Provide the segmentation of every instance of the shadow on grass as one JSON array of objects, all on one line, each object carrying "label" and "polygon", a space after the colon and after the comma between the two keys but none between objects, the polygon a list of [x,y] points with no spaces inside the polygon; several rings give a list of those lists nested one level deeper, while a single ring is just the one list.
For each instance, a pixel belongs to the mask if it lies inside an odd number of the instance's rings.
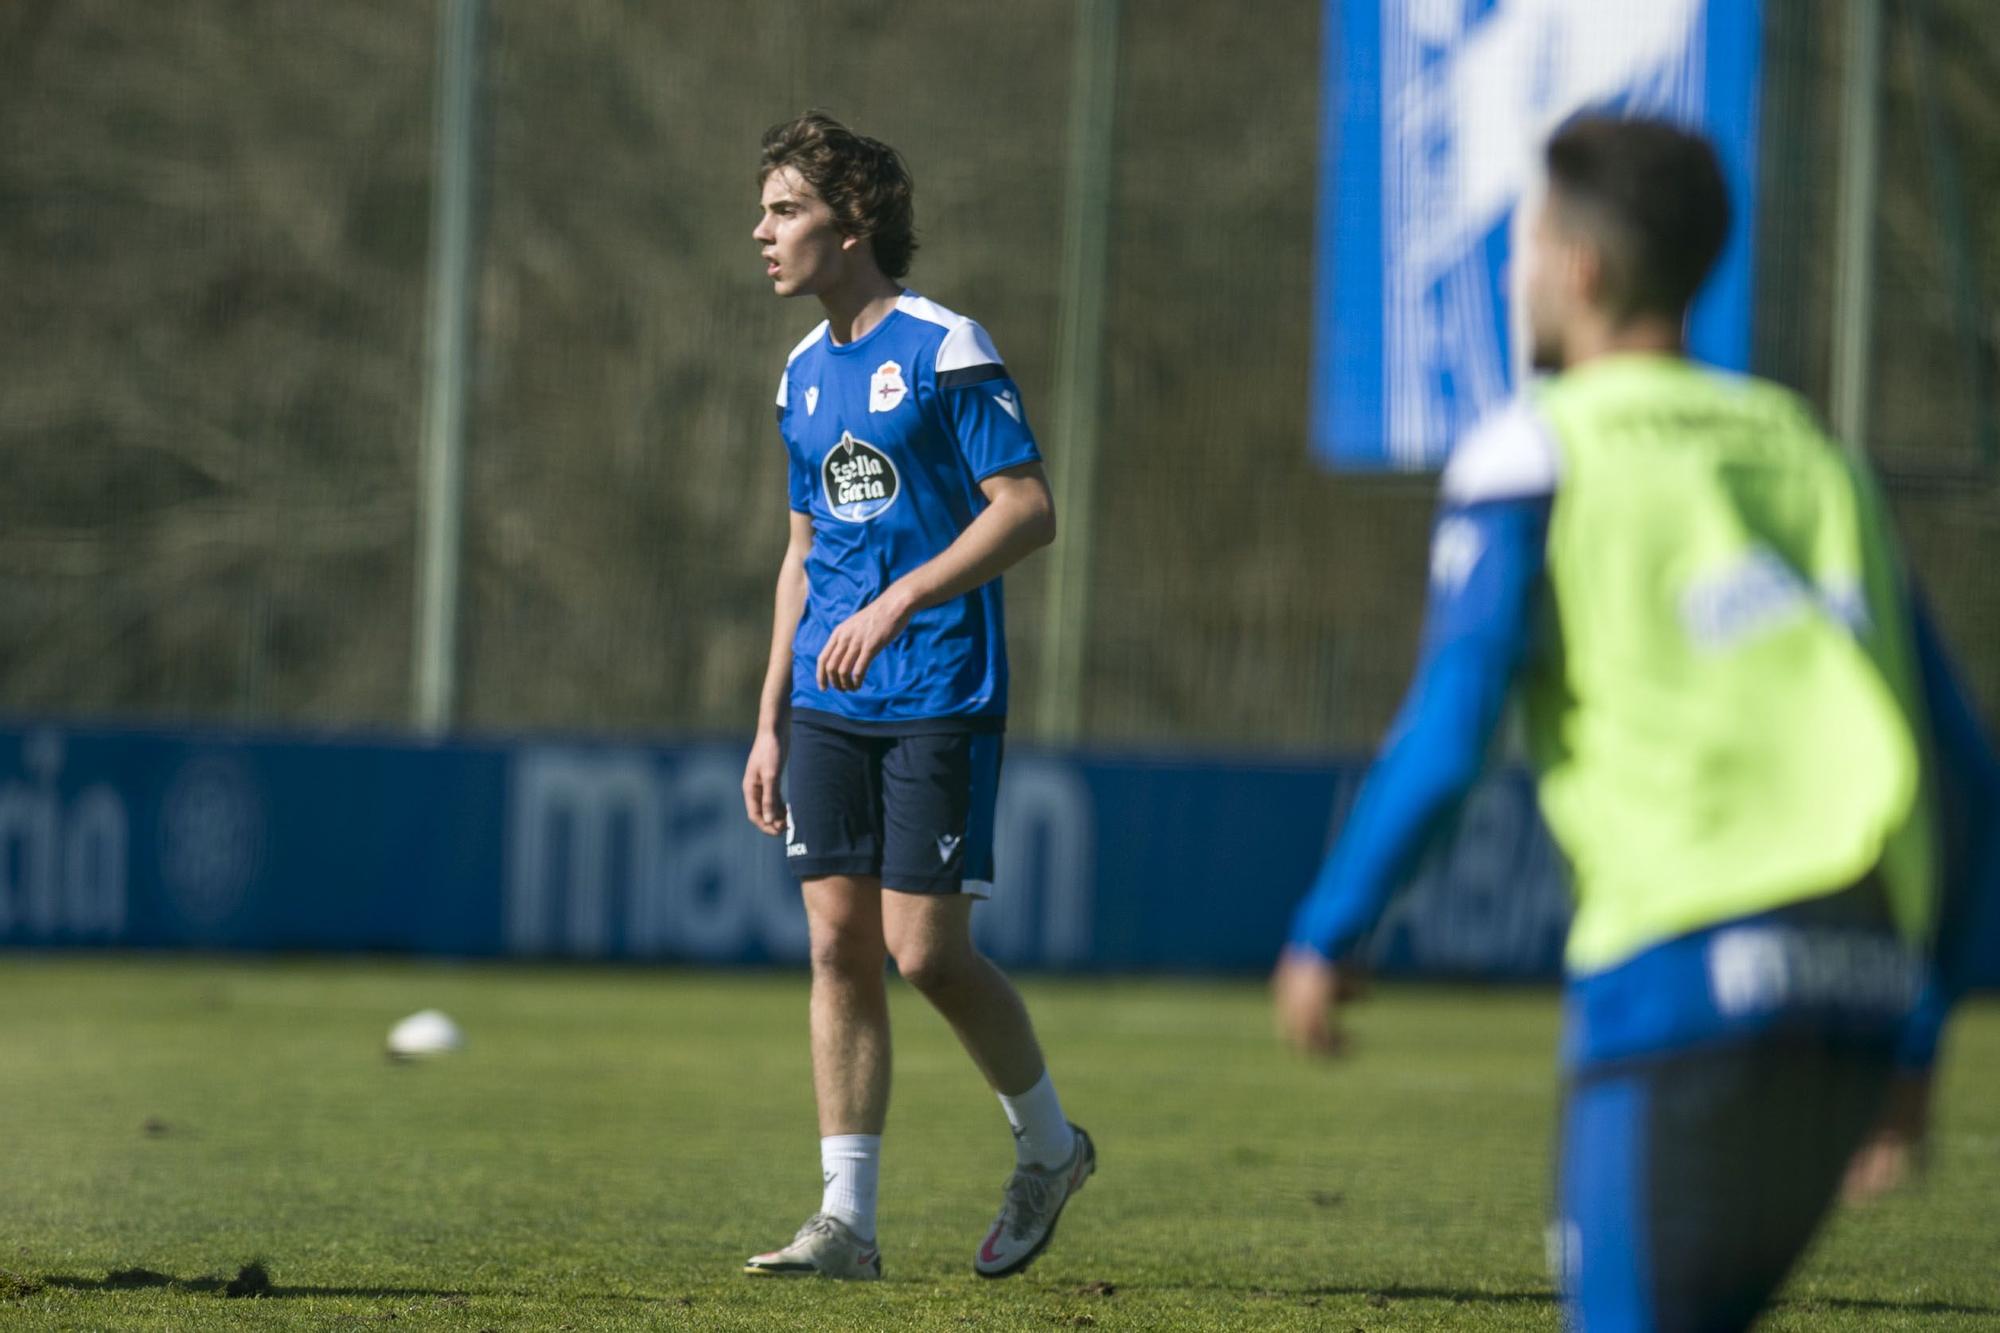
[{"label": "shadow on grass", "polygon": [[[1285,1289],[1214,1286],[1199,1289],[1236,1292],[1247,1295],[1308,1300],[1329,1297],[1360,1298],[1372,1305],[1386,1305],[1397,1301],[1416,1300],[1446,1301],[1464,1305],[1556,1305],[1558,1298],[1552,1289],[1484,1291],[1457,1288],[1395,1285],[1377,1287],[1356,1285],[1315,1285]],[[1918,1315],[2000,1315],[2000,1305],[1973,1304],[1936,1300],[1901,1300],[1890,1298],[1843,1297],[1814,1297],[1794,1300],[1779,1299],[1771,1308],[1797,1312],[1832,1311],[1867,1312]]]},{"label": "shadow on grass", "polygon": [[2000,1305],[1971,1304],[1934,1300],[1905,1300],[1850,1297],[1814,1297],[1795,1300],[1780,1300],[1773,1308],[1808,1313],[1822,1310],[1908,1314],[1991,1315],[2000,1314]]},{"label": "shadow on grass", "polygon": [[210,1275],[183,1278],[143,1268],[115,1270],[100,1278],[58,1274],[25,1280],[35,1286],[86,1292],[111,1292],[159,1289],[191,1294],[214,1294],[229,1298],[277,1298],[347,1297],[364,1298],[433,1298],[452,1302],[470,1299],[465,1291],[443,1288],[376,1286],[298,1286],[273,1284],[261,1263],[242,1266],[234,1277]]},{"label": "shadow on grass", "polygon": [[1309,1298],[1340,1297],[1358,1297],[1372,1304],[1388,1304],[1396,1301],[1417,1300],[1447,1301],[1458,1304],[1527,1305],[1555,1305],[1555,1293],[1550,1289],[1486,1291],[1456,1288],[1395,1285],[1378,1287],[1354,1285],[1313,1285],[1290,1290],[1259,1289],[1255,1294]]},{"label": "shadow on grass", "polygon": [[[25,1296],[45,1287],[90,1293],[155,1289],[238,1298],[295,1298],[432,1299],[444,1304],[464,1304],[471,1294],[452,1288],[373,1286],[288,1286],[273,1284],[261,1264],[245,1265],[233,1278],[210,1275],[185,1278],[141,1268],[112,1271],[100,1279],[58,1274],[35,1278],[0,1273],[0,1295]],[[1553,1306],[1558,1299],[1549,1288],[1489,1291],[1439,1286],[1394,1285],[1382,1286],[1317,1284],[1292,1288],[1248,1287],[1235,1284],[1165,1283],[1161,1288],[1297,1301],[1315,1305],[1327,1297],[1356,1298],[1381,1309],[1400,1301],[1442,1301],[1458,1305]],[[1779,1300],[1772,1308],[1798,1312],[1839,1311],[1913,1315],[2000,1315],[2000,1305],[1858,1297],[1815,1297],[1801,1300]],[[691,1298],[596,1293],[590,1299],[689,1306]],[[1096,1282],[1075,1292],[1110,1297],[1116,1292],[1141,1290],[1145,1286]]]}]

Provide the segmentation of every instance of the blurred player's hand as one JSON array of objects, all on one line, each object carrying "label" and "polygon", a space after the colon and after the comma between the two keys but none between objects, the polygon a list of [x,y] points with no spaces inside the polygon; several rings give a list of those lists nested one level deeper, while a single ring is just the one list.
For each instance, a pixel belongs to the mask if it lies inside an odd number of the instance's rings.
[{"label": "blurred player's hand", "polygon": [[784,740],[778,731],[761,731],[753,743],[747,762],[742,786],[748,818],[760,831],[775,836],[785,831],[786,809],[781,796],[780,782],[785,760]]},{"label": "blurred player's hand", "polygon": [[878,653],[899,635],[908,623],[910,611],[892,589],[842,622],[829,637],[817,661],[816,677],[819,688],[851,691],[859,689],[866,672]]},{"label": "blurred player's hand", "polygon": [[1340,1053],[1346,1043],[1337,1023],[1337,1010],[1341,1001],[1353,992],[1344,982],[1342,970],[1309,950],[1289,947],[1280,959],[1271,980],[1275,1024],[1280,1038],[1302,1054],[1331,1055]]},{"label": "blurred player's hand", "polygon": [[1927,1146],[1931,1082],[1927,1073],[1900,1075],[1893,1085],[1880,1120],[1849,1163],[1842,1189],[1843,1201],[1851,1205],[1867,1204],[1901,1187],[1922,1169]]}]

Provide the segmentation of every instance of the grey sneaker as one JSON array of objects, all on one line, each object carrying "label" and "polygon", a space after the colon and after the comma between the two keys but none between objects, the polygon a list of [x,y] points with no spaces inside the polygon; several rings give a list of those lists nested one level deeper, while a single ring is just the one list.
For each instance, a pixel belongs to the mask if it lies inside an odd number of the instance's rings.
[{"label": "grey sneaker", "polygon": [[1096,1157],[1093,1142],[1084,1130],[1072,1124],[1076,1143],[1070,1161],[1056,1168],[1017,1166],[1008,1182],[1001,1211],[975,1257],[974,1270],[980,1277],[1001,1278],[1022,1271],[1041,1253],[1052,1237],[1065,1205],[1095,1171]]},{"label": "grey sneaker", "polygon": [[804,1223],[789,1245],[774,1251],[756,1255],[745,1261],[745,1274],[785,1277],[820,1277],[845,1280],[879,1280],[883,1276],[879,1250],[873,1241],[860,1239],[851,1228],[828,1214],[815,1214]]}]

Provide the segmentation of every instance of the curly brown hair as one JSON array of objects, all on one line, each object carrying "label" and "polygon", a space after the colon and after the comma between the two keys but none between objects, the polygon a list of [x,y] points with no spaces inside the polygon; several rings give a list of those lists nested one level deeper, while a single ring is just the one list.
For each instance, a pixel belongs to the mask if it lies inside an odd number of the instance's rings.
[{"label": "curly brown hair", "polygon": [[793,168],[829,207],[842,234],[867,239],[879,268],[889,278],[900,279],[906,275],[916,248],[912,178],[900,154],[882,141],[858,134],[825,112],[810,110],[794,119],[771,127],[763,136],[759,179],[760,186],[776,169]]}]

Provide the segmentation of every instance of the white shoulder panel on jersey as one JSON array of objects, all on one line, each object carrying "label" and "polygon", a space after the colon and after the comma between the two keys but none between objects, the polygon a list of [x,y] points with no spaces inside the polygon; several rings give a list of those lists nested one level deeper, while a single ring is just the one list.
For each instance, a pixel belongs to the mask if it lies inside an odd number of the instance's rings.
[{"label": "white shoulder panel on jersey", "polygon": [[903,313],[950,330],[968,318],[912,291],[905,289],[898,298],[897,307]]},{"label": "white shoulder panel on jersey", "polygon": [[1442,477],[1441,499],[1450,506],[1552,495],[1560,482],[1561,460],[1551,428],[1526,399],[1518,397],[1474,427],[1455,448]]},{"label": "white shoulder panel on jersey", "polygon": [[824,336],[829,326],[829,321],[823,320],[798,342],[788,355],[786,363],[788,366]]},{"label": "white shoulder panel on jersey", "polygon": [[1002,365],[1001,359],[985,331],[979,324],[966,318],[952,329],[946,336],[938,351],[936,369],[940,375],[982,367]]},{"label": "white shoulder panel on jersey", "polygon": [[786,365],[787,369],[781,376],[775,401],[778,408],[783,409],[788,405],[789,366],[804,352],[821,339],[828,327],[829,322],[823,319],[811,332],[799,341],[787,356]]},{"label": "white shoulder panel on jersey", "polygon": [[908,315],[945,328],[947,332],[937,354],[935,370],[940,375],[987,366],[1001,366],[1001,359],[983,328],[976,322],[913,292],[906,292],[899,298],[898,308]]}]

